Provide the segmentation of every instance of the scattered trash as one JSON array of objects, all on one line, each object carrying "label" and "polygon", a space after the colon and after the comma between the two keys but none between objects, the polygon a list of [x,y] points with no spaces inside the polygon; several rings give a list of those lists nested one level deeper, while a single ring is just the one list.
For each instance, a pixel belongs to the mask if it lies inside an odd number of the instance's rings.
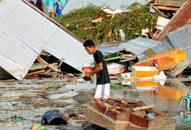
[{"label": "scattered trash", "polygon": [[119,82],[117,83],[112,83],[111,86],[112,89],[117,90],[121,89],[123,87],[121,83]]},{"label": "scattered trash", "polygon": [[129,73],[123,73],[121,74],[121,78],[126,79],[130,79],[131,75],[130,71]]},{"label": "scattered trash", "polygon": [[125,34],[123,30],[124,29],[119,29],[119,34],[121,38],[121,41],[125,41]]},{"label": "scattered trash", "polygon": [[155,13],[156,11],[154,7],[152,6],[150,6],[150,10],[148,10],[152,13]]},{"label": "scattered trash", "polygon": [[149,37],[148,34],[150,32],[148,28],[144,29],[141,30],[143,38],[144,37]]},{"label": "scattered trash", "polygon": [[45,130],[43,126],[40,124],[33,124],[31,128],[31,130]]},{"label": "scattered trash", "polygon": [[184,111],[180,112],[180,115],[179,113],[181,120],[184,120],[182,121],[187,122],[191,123],[191,115],[190,111],[188,111],[182,112]]},{"label": "scattered trash", "polygon": [[86,118],[84,114],[79,114],[81,113],[77,114],[73,113],[74,114],[70,114],[69,117],[68,123],[72,124],[72,125],[76,124],[80,124],[78,123],[82,124],[86,122],[87,122]]},{"label": "scattered trash", "polygon": [[156,28],[160,30],[164,30],[162,29],[168,24],[170,20],[166,18],[162,17],[158,17]]},{"label": "scattered trash", "polygon": [[112,10],[108,8],[102,8],[102,10],[106,13],[111,15],[115,15],[118,14],[123,13],[123,10],[120,9]]},{"label": "scattered trash", "polygon": [[155,113],[148,113],[146,116],[148,117],[146,118],[153,119],[157,116],[156,115]]},{"label": "scattered trash", "polygon": [[66,125],[67,124],[66,120],[64,116],[60,111],[56,110],[50,110],[52,111],[48,111],[45,113],[44,114],[42,117],[41,122],[42,125]]},{"label": "scattered trash", "polygon": [[113,75],[120,74],[125,72],[125,67],[123,65],[115,63],[110,63],[112,64],[108,64],[107,66],[109,74],[109,75]]},{"label": "scattered trash", "polygon": [[20,122],[26,120],[26,119],[19,115],[15,115],[15,116],[11,118],[15,121],[16,121]]},{"label": "scattered trash", "polygon": [[100,17],[91,21],[93,22],[91,23],[101,23],[104,18]]},{"label": "scattered trash", "polygon": [[129,80],[122,80],[121,83],[121,85],[126,86],[128,86],[132,85],[131,81]]}]

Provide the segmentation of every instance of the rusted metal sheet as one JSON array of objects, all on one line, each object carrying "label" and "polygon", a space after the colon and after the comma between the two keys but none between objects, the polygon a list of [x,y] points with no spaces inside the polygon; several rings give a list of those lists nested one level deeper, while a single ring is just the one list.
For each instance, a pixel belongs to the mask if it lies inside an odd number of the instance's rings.
[{"label": "rusted metal sheet", "polygon": [[191,10],[190,6],[191,8],[191,0],[187,0],[177,12],[171,20],[166,26],[163,30],[156,38],[156,40],[160,40],[160,41],[164,40],[169,32],[176,30],[176,29],[181,27],[187,24],[190,24],[191,22],[191,16],[190,14]]}]

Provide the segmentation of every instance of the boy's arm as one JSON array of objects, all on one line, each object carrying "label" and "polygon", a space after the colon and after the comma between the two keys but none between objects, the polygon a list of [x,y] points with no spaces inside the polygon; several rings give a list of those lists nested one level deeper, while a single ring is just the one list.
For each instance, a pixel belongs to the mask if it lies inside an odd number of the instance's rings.
[{"label": "boy's arm", "polygon": [[103,70],[103,63],[100,63],[96,66],[98,67],[94,67],[96,68],[92,71],[92,75],[95,74],[96,74]]}]

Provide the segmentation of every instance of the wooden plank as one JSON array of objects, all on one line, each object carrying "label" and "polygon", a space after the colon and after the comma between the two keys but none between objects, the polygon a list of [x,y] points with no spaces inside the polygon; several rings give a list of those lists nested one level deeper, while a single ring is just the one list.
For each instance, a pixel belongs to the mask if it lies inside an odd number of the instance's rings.
[{"label": "wooden plank", "polygon": [[163,6],[159,5],[155,5],[156,8],[160,10],[173,11],[177,11],[179,9],[175,7]]},{"label": "wooden plank", "polygon": [[42,65],[48,65],[48,63],[43,59],[39,56],[37,59],[38,62]]},{"label": "wooden plank", "polygon": [[105,106],[97,105],[96,104],[96,108],[92,103],[91,107],[95,109],[96,109],[101,112],[105,115],[107,115],[107,116],[112,118],[112,119],[121,121],[125,121],[129,120],[130,114],[131,113],[127,113],[121,112],[120,114],[120,110],[119,112],[116,108],[106,108]]},{"label": "wooden plank", "polygon": [[49,56],[51,55],[47,52],[42,51],[40,54],[40,56]]},{"label": "wooden plank", "polygon": [[182,6],[182,3],[183,5],[186,0],[155,0],[154,3],[154,4],[159,5],[166,6],[177,7],[178,8]]},{"label": "wooden plank", "polygon": [[153,105],[148,105],[150,106],[145,106],[137,107],[131,110],[135,111],[139,111],[143,110],[152,109],[156,106]]},{"label": "wooden plank", "polygon": [[48,63],[43,59],[39,56],[37,59],[38,62],[42,65],[47,65],[48,67],[49,68],[56,72],[61,72],[55,64],[50,64]]},{"label": "wooden plank", "polygon": [[93,107],[88,105],[86,106],[87,108],[85,111],[86,116],[88,121],[92,122],[93,123],[99,125],[97,126],[102,126],[102,127],[107,129],[110,130],[127,130],[128,123],[126,122],[128,121],[119,121],[117,122],[111,118],[101,113]]},{"label": "wooden plank", "polygon": [[57,72],[61,72],[58,68],[57,62],[55,65],[55,63],[53,64],[48,64],[48,67],[54,71]]},{"label": "wooden plank", "polygon": [[132,123],[138,127],[148,128],[150,120],[146,118],[138,116],[134,114],[131,114],[131,116],[129,122],[131,122]]},{"label": "wooden plank", "polygon": [[47,68],[47,65],[42,65],[38,63],[34,63],[30,69],[30,71],[33,71],[45,69]]},{"label": "wooden plank", "polygon": [[36,75],[40,73],[45,73],[45,70],[41,70],[33,72],[27,74],[26,76],[28,77],[29,76]]},{"label": "wooden plank", "polygon": [[107,129],[110,130],[175,130],[176,125],[175,120],[170,118],[166,116],[159,116],[155,118],[152,120],[150,120],[146,118],[141,117],[137,115],[133,114],[130,115],[130,121],[127,120],[125,121],[114,120],[113,118],[109,117],[98,110],[96,109],[95,104],[91,103],[92,104],[86,105],[85,113],[88,121],[89,121],[97,125]]}]

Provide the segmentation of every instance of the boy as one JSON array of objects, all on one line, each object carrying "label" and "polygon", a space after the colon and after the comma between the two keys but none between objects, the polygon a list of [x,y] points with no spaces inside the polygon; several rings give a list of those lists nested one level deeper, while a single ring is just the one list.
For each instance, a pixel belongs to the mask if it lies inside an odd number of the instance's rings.
[{"label": "boy", "polygon": [[95,94],[94,98],[95,98],[96,103],[101,104],[102,102],[100,101],[108,99],[110,94],[110,80],[107,67],[104,58],[103,54],[98,50],[97,50],[93,41],[94,40],[86,40],[83,45],[88,53],[88,54],[93,55],[95,62],[95,67],[92,72],[92,76],[94,74],[96,74],[97,80],[97,85]]}]

